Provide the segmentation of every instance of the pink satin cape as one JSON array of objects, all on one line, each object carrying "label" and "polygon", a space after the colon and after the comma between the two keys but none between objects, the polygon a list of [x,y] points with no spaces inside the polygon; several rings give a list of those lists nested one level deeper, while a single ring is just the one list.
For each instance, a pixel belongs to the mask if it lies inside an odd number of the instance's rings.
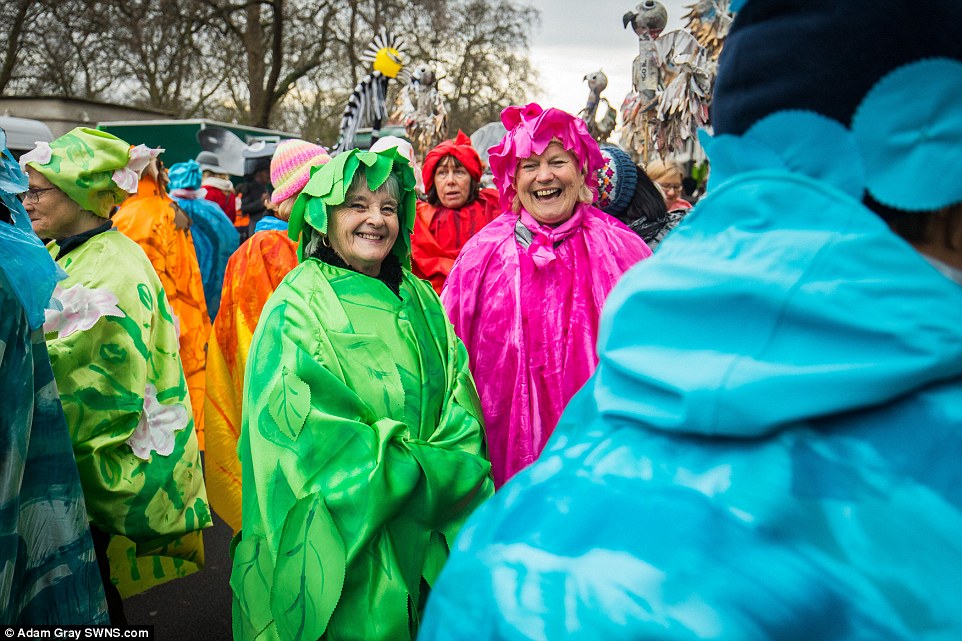
[{"label": "pink satin cape", "polygon": [[610,290],[629,267],[652,254],[642,240],[619,221],[588,205],[580,203],[571,219],[556,228],[541,225],[522,209],[519,220],[532,232],[533,242],[525,249],[514,236],[519,214],[505,212],[468,241],[454,265],[441,296],[455,330],[465,344],[482,405],[489,453],[497,488],[538,457],[568,401],[593,373],[598,361],[595,347],[601,308]]}]

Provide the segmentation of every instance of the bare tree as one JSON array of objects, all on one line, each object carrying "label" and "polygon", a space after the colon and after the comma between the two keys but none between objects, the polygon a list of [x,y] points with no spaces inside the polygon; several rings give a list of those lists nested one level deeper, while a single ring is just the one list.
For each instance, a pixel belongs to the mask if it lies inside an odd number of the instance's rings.
[{"label": "bare tree", "polygon": [[[408,64],[426,62],[434,65],[439,75],[442,92],[447,96],[450,131],[462,128],[469,133],[484,123],[496,119],[505,106],[523,101],[535,87],[536,78],[528,58],[528,43],[532,29],[541,17],[534,8],[509,0],[408,0],[402,3],[383,0],[349,0],[338,16],[331,49],[336,58],[307,78],[308,86],[301,88],[302,103],[293,107],[303,116],[303,130],[318,133],[328,143],[336,138],[336,122],[356,81],[370,71],[368,63],[360,61],[360,55],[376,32],[385,28],[405,37],[407,47],[404,57]],[[312,108],[303,103],[313,95],[319,104]],[[332,96],[341,99],[339,108],[329,108]],[[400,87],[393,83],[390,100]]]},{"label": "bare tree", "polygon": [[114,46],[122,53],[117,63],[125,76],[134,79],[129,97],[134,104],[170,111],[184,117],[196,116],[210,99],[225,87],[228,74],[226,63],[228,56],[221,55],[230,43],[229,39],[211,23],[211,13],[194,0],[111,0],[107,5],[112,28],[111,33]]},{"label": "bare tree", "polygon": [[4,18],[0,23],[0,40],[4,44],[0,50],[0,94],[5,93],[11,84],[18,80],[17,72],[22,69],[26,52],[27,42],[31,35],[31,25],[35,24],[37,15],[42,11],[39,4],[31,0],[0,0],[0,13]]},{"label": "bare tree", "polygon": [[307,0],[202,0],[215,18],[240,45],[244,64],[234,69],[235,75],[229,78],[230,88],[240,118],[256,126],[269,127],[274,109],[294,87],[299,80],[316,70],[324,60],[332,38],[331,27],[341,5],[340,0],[323,0],[319,2]]},{"label": "bare tree", "polygon": [[505,105],[522,101],[533,85],[527,46],[538,12],[516,0],[0,0],[8,18],[0,27],[6,38],[0,63],[0,89],[7,93],[43,93],[96,99],[168,110],[182,117],[203,116],[298,132],[309,138],[333,142],[339,117],[356,82],[371,70],[359,56],[382,27],[407,38],[407,63],[430,62],[436,65],[442,90],[447,96],[451,127],[469,131],[495,118]]},{"label": "bare tree", "polygon": [[448,72],[441,78],[442,87],[449,83],[451,88],[450,103],[448,107],[450,127],[454,130],[459,128],[469,132],[488,122],[498,120],[501,110],[508,105],[524,102],[528,94],[536,88],[536,77],[528,57],[528,42],[531,30],[540,18],[537,10],[506,0],[469,0],[458,3],[458,10],[454,12],[456,24],[441,46],[447,58],[445,66]]},{"label": "bare tree", "polygon": [[29,75],[18,83],[18,90],[25,92],[118,101],[112,90],[121,79],[116,62],[117,52],[103,34],[109,33],[111,25],[101,5],[83,0],[35,0],[36,12],[32,21],[30,42],[23,48],[23,64]]}]

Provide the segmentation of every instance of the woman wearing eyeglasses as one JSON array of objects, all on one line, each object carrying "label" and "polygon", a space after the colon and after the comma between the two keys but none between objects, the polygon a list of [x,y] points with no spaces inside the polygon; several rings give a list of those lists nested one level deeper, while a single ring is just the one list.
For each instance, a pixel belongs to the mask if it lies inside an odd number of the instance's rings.
[{"label": "woman wearing eyeglasses", "polygon": [[51,240],[46,247],[66,276],[55,288],[43,327],[51,362],[72,442],[112,624],[125,624],[121,593],[129,594],[198,568],[204,562],[200,530],[210,525],[197,442],[171,307],[156,273],[140,246],[114,229],[107,215],[138,188],[139,175],[153,154],[143,146],[133,147],[108,133],[78,127],[50,143],[38,143],[37,148],[20,158],[30,181],[22,202],[37,236]]},{"label": "woman wearing eyeglasses", "polygon": [[684,175],[682,169],[675,161],[664,159],[655,159],[648,163],[645,168],[646,173],[661,189],[664,193],[668,211],[685,210],[691,209],[692,204],[682,198],[683,193],[682,180]]}]

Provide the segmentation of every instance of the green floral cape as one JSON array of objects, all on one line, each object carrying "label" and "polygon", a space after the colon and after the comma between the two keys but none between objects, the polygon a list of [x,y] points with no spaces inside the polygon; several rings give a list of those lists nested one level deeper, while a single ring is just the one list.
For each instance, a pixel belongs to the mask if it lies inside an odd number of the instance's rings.
[{"label": "green floral cape", "polygon": [[484,448],[481,413],[466,354],[430,285],[403,269],[400,300],[381,281],[309,258],[287,276],[264,308],[249,352],[239,453],[243,472],[243,526],[233,549],[234,639],[407,639],[415,636],[427,594],[447,557],[449,544],[471,511],[494,492]]},{"label": "green floral cape", "polygon": [[[109,550],[112,576],[124,596],[198,569],[204,563],[200,530],[211,523],[187,388],[178,351],[177,329],[160,281],[140,247],[117,231],[107,231],[93,237],[57,261],[69,276],[58,284],[44,326],[51,361],[71,435],[90,521],[113,536]],[[57,244],[51,243],[49,250],[56,256]]]}]

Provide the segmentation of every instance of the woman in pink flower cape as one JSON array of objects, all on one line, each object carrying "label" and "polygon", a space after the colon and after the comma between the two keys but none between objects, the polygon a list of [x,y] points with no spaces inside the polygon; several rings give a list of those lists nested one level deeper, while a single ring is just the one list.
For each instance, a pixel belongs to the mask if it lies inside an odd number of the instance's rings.
[{"label": "woman in pink flower cape", "polygon": [[138,177],[152,151],[140,146],[134,148],[112,135],[81,127],[20,157],[30,181],[23,203],[36,235],[51,240],[46,247],[68,277],[57,284],[43,325],[50,358],[72,441],[112,624],[124,623],[121,597],[199,568],[204,561],[200,530],[210,524],[189,395],[178,350],[178,337],[168,301],[159,279],[140,246],[112,228],[108,215],[114,206],[137,190]]},{"label": "woman in pink flower cape", "polygon": [[599,316],[606,297],[623,272],[652,253],[641,239],[620,222],[592,206],[597,183],[596,171],[604,162],[598,147],[581,120],[555,108],[544,110],[535,103],[505,108],[501,117],[508,133],[488,156],[503,213],[467,242],[454,265],[441,296],[457,334],[467,347],[484,414],[486,435],[496,485],[500,487],[508,478],[535,460],[552,432],[567,402],[593,372],[598,360],[595,351]]}]

